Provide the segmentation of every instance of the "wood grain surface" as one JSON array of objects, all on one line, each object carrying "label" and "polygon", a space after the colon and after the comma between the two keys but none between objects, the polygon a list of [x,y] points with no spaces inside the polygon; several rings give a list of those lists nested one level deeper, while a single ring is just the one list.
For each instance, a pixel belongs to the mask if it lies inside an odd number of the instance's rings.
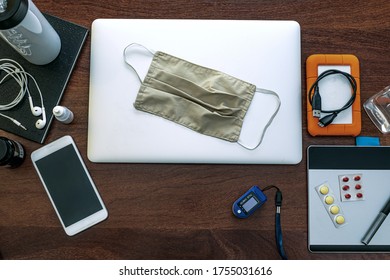
[{"label": "wood grain surface", "polygon": [[[74,138],[109,211],[109,218],[102,223],[73,237],[66,236],[59,222],[29,158],[32,151],[42,146],[0,130],[0,135],[22,142],[27,151],[27,159],[22,166],[13,170],[0,167],[0,257],[7,259],[279,259],[275,244],[273,190],[267,194],[271,202],[264,205],[261,211],[249,219],[241,220],[234,218],[231,212],[232,202],[252,185],[276,185],[282,190],[284,199],[281,216],[285,249],[290,259],[390,259],[390,254],[313,254],[307,250],[307,191],[306,148],[312,144],[327,144],[354,145],[354,137],[312,137],[307,133],[305,89],[305,60],[309,55],[317,53],[347,53],[356,55],[360,59],[361,75],[361,96],[364,101],[390,83],[390,2],[386,0],[366,1],[341,1],[239,0],[221,1],[201,0],[197,1],[179,0],[88,1],[84,0],[34,0],[35,4],[44,12],[90,28],[93,21],[98,18],[146,18],[201,19],[278,20],[295,20],[301,24],[302,56],[302,129],[304,154],[302,162],[296,165],[240,165],[142,164],[94,164],[87,160],[86,153],[87,148],[90,36],[86,41],[63,98],[62,105],[69,107],[75,114],[75,121],[69,126],[54,121],[45,144],[67,134]],[[390,145],[390,137],[380,134],[363,111],[362,116],[362,135],[379,136],[383,145]]]}]

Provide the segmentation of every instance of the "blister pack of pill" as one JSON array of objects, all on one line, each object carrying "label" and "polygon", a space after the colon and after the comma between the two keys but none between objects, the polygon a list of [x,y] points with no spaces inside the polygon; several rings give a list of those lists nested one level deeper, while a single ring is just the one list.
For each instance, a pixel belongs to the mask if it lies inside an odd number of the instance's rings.
[{"label": "blister pack of pill", "polygon": [[363,178],[362,174],[349,174],[345,175],[340,175],[338,176],[339,180],[340,196],[342,202],[353,201],[360,201],[364,200],[364,191]]},{"label": "blister pack of pill", "polygon": [[315,188],[317,193],[319,196],[325,208],[335,227],[338,228],[346,224],[346,220],[343,212],[340,203],[332,190],[329,185],[327,181]]}]

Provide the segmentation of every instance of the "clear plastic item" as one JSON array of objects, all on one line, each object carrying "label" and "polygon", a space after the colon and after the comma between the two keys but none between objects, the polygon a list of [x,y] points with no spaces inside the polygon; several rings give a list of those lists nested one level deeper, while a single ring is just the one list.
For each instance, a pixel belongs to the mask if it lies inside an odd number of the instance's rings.
[{"label": "clear plastic item", "polygon": [[366,112],[372,121],[375,125],[382,133],[386,134],[390,133],[390,86],[387,86],[386,88],[374,95],[365,102],[363,106]]}]

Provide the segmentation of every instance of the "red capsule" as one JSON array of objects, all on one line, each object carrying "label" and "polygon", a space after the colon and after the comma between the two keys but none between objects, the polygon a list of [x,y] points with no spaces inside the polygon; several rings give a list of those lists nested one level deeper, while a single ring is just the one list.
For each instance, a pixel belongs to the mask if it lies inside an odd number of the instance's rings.
[{"label": "red capsule", "polygon": [[349,180],[349,178],[348,177],[344,177],[342,180],[344,181],[342,182],[348,182]]},{"label": "red capsule", "polygon": [[362,178],[359,176],[355,176],[354,179],[356,181],[358,181]]},{"label": "red capsule", "polygon": [[355,184],[355,189],[358,190],[359,190],[363,187],[359,184],[357,184],[356,186]]},{"label": "red capsule", "polygon": [[358,193],[356,194],[357,198],[362,198],[363,196],[363,194],[362,193]]},{"label": "red capsule", "polygon": [[351,195],[349,194],[345,194],[345,196],[343,196],[347,199],[350,199],[351,197]]},{"label": "red capsule", "polygon": [[341,188],[345,191],[349,190],[349,186],[347,185],[345,185]]}]

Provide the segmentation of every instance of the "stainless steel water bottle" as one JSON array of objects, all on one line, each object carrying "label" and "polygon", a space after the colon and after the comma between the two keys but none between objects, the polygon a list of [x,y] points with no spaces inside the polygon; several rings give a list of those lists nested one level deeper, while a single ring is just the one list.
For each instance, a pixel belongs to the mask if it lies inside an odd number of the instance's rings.
[{"label": "stainless steel water bottle", "polygon": [[1,37],[27,60],[33,64],[42,65],[50,63],[59,55],[61,48],[61,41],[59,36],[50,24],[34,4],[31,0],[0,0],[0,37]]}]

